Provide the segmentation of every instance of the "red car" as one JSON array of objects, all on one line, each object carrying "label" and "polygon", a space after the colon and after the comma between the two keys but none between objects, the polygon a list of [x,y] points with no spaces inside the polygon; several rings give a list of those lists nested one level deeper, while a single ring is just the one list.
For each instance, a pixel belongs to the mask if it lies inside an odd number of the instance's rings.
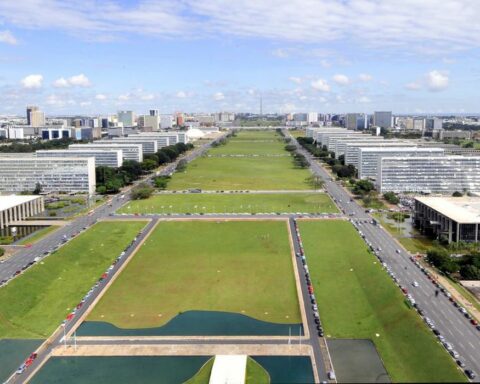
[{"label": "red car", "polygon": [[73,313],[69,313],[66,318],[67,320],[71,320],[74,316],[74,314]]},{"label": "red car", "polygon": [[475,319],[471,319],[470,321],[473,326],[474,324],[474,326],[478,325],[478,323]]},{"label": "red car", "polygon": [[408,293],[407,289],[402,287],[401,289],[404,294],[407,294]]},{"label": "red car", "polygon": [[33,362],[33,359],[29,358],[25,361],[25,367],[29,367]]},{"label": "red car", "polygon": [[34,352],[32,353],[31,354],[29,358],[32,359],[36,359],[38,355],[38,354]]}]

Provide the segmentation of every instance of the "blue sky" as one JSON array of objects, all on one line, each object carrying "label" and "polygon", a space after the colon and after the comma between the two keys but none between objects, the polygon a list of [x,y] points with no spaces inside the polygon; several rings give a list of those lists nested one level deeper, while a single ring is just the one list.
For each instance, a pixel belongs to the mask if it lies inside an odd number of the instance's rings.
[{"label": "blue sky", "polygon": [[223,110],[257,112],[261,94],[265,112],[317,111],[322,112],[370,112],[384,108],[399,113],[453,113],[478,112],[478,91],[480,84],[480,2],[476,0],[240,0],[233,1],[213,0],[18,0],[0,2],[0,114],[23,114],[26,104],[37,104],[49,114],[80,114],[113,113],[120,109],[132,109],[141,114],[154,107],[165,113],[176,111],[209,112]]}]

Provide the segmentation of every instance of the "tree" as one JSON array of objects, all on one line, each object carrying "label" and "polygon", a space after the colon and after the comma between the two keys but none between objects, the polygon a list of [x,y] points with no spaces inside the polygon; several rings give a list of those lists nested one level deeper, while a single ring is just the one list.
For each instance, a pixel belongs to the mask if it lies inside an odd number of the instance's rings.
[{"label": "tree", "polygon": [[480,269],[474,265],[465,265],[460,268],[460,273],[463,279],[468,280],[480,280]]},{"label": "tree", "polygon": [[35,188],[33,192],[34,195],[39,195],[42,191],[42,186],[38,181],[35,186]]},{"label": "tree", "polygon": [[458,271],[458,265],[456,261],[452,259],[446,250],[437,248],[432,248],[427,253],[427,261],[436,267],[441,271],[451,273]]},{"label": "tree", "polygon": [[355,184],[353,188],[353,192],[356,194],[360,195],[364,195],[374,190],[374,186],[373,183],[367,180],[358,180]]},{"label": "tree", "polygon": [[158,164],[161,165],[168,163],[170,160],[170,158],[162,151],[158,151],[156,154],[156,155],[158,159]]},{"label": "tree", "polygon": [[158,176],[160,177],[156,177],[153,181],[156,188],[164,190],[165,189],[166,189],[168,182],[170,178],[169,176]]},{"label": "tree", "polygon": [[456,192],[453,192],[452,196],[455,197],[461,197],[464,195],[460,192],[458,191],[454,191]]},{"label": "tree", "polygon": [[352,165],[341,165],[339,171],[338,169],[337,175],[342,178],[349,178],[354,176],[356,172],[356,170],[354,166]]},{"label": "tree", "polygon": [[145,171],[150,171],[156,168],[157,166],[157,162],[152,159],[145,159],[141,164],[142,169]]},{"label": "tree", "polygon": [[395,193],[391,192],[387,192],[383,194],[384,199],[390,203],[393,204],[398,204],[400,200],[399,199],[396,195]]},{"label": "tree", "polygon": [[290,144],[288,145],[287,145],[284,147],[286,151],[291,152],[292,152],[296,150],[296,146],[294,145]]},{"label": "tree", "polygon": [[338,158],[338,159],[342,165],[345,165],[345,155],[340,155]]},{"label": "tree", "polygon": [[324,186],[324,182],[322,178],[320,176],[312,174],[311,176],[310,176],[306,179],[307,183],[311,185],[313,189],[319,189],[323,187]]},{"label": "tree", "polygon": [[131,192],[131,197],[133,200],[146,199],[150,197],[154,190],[151,186],[145,183],[140,183],[140,184],[134,187]]},{"label": "tree", "polygon": [[178,151],[171,146],[163,148],[162,149],[161,151],[169,158],[169,161],[171,161],[175,160],[178,156],[179,155]]},{"label": "tree", "polygon": [[5,253],[5,249],[0,247],[0,257],[4,255]]},{"label": "tree", "polygon": [[182,159],[177,163],[176,167],[176,171],[179,172],[184,172],[186,170],[187,166],[188,163],[186,159]]}]

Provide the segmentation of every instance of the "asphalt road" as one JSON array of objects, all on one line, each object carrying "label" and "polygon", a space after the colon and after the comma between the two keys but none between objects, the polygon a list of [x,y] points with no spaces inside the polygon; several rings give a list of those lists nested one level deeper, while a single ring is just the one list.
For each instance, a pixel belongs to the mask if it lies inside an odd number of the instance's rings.
[{"label": "asphalt road", "polygon": [[[375,249],[381,248],[380,255],[385,263],[389,266],[401,285],[406,288],[413,297],[418,305],[425,313],[425,317],[429,318],[434,322],[435,326],[460,355],[460,360],[466,364],[466,368],[471,369],[478,375],[480,371],[480,333],[453,305],[446,296],[441,293],[435,298],[435,287],[429,279],[409,259],[410,255],[404,248],[400,246],[390,234],[380,226],[371,224],[372,218],[364,209],[351,199],[349,194],[339,185],[334,181],[321,165],[314,160],[310,153],[303,149],[292,136],[292,143],[296,145],[299,150],[310,162],[312,171],[325,181],[325,189],[344,214],[351,216],[353,222],[365,236],[365,240],[372,244]],[[418,288],[411,285],[415,281],[419,283]]]}]

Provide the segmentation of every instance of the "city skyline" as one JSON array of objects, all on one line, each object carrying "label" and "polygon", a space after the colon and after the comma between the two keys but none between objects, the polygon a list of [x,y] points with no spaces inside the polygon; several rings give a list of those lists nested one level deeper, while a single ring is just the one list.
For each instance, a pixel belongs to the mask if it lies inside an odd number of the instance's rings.
[{"label": "city skyline", "polygon": [[67,5],[58,1],[38,0],[0,3],[0,43],[3,53],[0,63],[1,114],[23,114],[26,105],[40,105],[47,115],[113,113],[124,108],[147,113],[151,107],[159,108],[161,113],[183,110],[194,112],[212,112],[222,110],[238,112],[258,112],[262,96],[264,113],[311,111],[340,113],[391,110],[398,114],[417,113],[478,113],[475,96],[480,80],[478,57],[480,41],[476,23],[480,14],[480,4],[468,0],[430,1],[338,1],[271,3],[245,0],[229,4],[216,0],[174,2],[170,1],[69,1]]}]

